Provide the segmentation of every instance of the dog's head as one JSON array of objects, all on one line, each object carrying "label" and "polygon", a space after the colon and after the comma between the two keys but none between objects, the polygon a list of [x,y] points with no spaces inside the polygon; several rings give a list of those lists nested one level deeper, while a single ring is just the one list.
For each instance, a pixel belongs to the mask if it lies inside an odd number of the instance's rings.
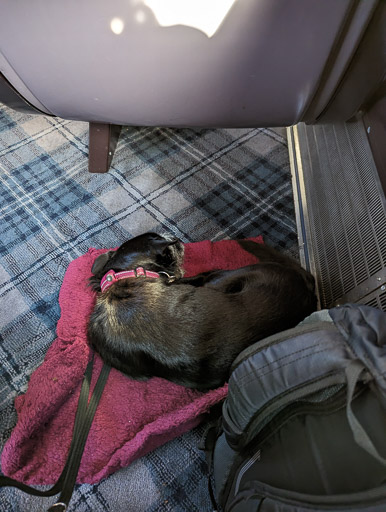
[{"label": "dog's head", "polygon": [[111,250],[97,257],[92,267],[93,277],[90,278],[90,284],[94,290],[99,291],[101,278],[110,270],[117,272],[134,269],[139,267],[158,272],[163,271],[179,280],[183,275],[182,265],[183,261],[184,247],[180,240],[163,236],[150,232],[138,236],[125,242],[116,250]]}]

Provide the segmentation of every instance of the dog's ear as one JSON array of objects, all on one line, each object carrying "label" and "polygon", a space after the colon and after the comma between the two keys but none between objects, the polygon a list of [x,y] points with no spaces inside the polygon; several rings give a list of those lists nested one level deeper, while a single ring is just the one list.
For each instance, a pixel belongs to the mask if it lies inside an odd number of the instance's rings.
[{"label": "dog's ear", "polygon": [[174,239],[172,240],[154,240],[152,243],[152,252],[156,259],[157,263],[162,264],[169,265],[174,262],[176,255],[176,251],[173,249],[175,245],[179,243],[179,239]]},{"label": "dog's ear", "polygon": [[94,275],[95,275],[101,272],[104,268],[107,263],[115,252],[116,251],[109,251],[107,252],[102,254],[96,258],[93,265],[91,270]]},{"label": "dog's ear", "polygon": [[154,251],[157,255],[164,255],[168,253],[168,249],[172,246],[177,244],[179,241],[178,239],[168,240],[163,239],[161,240],[153,240],[152,243],[152,247]]},{"label": "dog's ear", "polygon": [[164,247],[177,244],[179,241],[179,239],[175,238],[171,239],[156,239],[151,241],[152,244],[159,247]]}]

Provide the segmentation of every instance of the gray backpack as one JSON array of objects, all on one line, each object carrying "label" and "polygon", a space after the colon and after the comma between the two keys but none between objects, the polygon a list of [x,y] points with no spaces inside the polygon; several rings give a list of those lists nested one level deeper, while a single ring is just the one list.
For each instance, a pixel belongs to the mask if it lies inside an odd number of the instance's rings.
[{"label": "gray backpack", "polygon": [[206,439],[206,448],[211,454],[215,499],[224,512],[294,512],[327,511],[386,512],[386,313],[364,305],[347,304],[343,306],[314,313],[298,326],[259,342],[242,352],[234,362],[229,383],[229,393],[222,410],[221,426],[210,429]]}]

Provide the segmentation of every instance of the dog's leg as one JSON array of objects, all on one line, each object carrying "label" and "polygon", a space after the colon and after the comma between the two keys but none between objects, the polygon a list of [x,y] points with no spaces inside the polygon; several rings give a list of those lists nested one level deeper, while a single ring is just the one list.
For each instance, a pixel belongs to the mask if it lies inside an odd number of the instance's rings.
[{"label": "dog's leg", "polygon": [[214,271],[209,271],[201,273],[197,275],[189,277],[184,277],[174,282],[174,284],[187,284],[191,285],[195,287],[201,287],[203,286],[212,280],[217,278],[222,275],[225,275],[227,271],[219,270],[212,270]]}]

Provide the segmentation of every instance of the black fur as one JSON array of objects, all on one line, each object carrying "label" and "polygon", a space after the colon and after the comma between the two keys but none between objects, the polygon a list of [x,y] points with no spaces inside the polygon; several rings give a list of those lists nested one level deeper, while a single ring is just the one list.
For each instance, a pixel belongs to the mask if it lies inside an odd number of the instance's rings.
[{"label": "black fur", "polygon": [[169,240],[154,233],[147,233],[126,242],[115,251],[110,251],[98,257],[93,265],[90,283],[94,290],[100,292],[100,280],[108,270],[121,271],[143,266],[146,270],[163,271],[176,277],[172,281],[164,274],[160,279],[142,278],[130,278],[117,281],[107,290],[99,295],[89,321],[88,334],[90,344],[108,364],[137,380],[158,376],[188,387],[204,390],[220,386],[228,379],[230,366],[237,355],[246,347],[265,337],[294,326],[317,308],[313,277],[294,261],[266,246],[249,241],[239,241],[240,246],[260,259],[260,263],[232,271],[212,271],[190,278],[184,278],[181,266],[183,259],[183,244],[178,240]]}]

